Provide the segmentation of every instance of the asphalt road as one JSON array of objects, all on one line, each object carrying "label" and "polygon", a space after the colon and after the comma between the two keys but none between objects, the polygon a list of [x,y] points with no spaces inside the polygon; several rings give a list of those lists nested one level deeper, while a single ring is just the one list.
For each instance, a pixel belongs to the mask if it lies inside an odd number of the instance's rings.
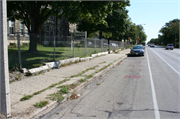
[{"label": "asphalt road", "polygon": [[102,119],[165,119],[180,119],[180,58],[179,49],[171,50],[164,50],[164,48],[157,48],[159,47],[152,48],[146,47],[145,51],[145,56],[130,56],[125,59],[118,65],[109,72],[92,84],[88,86],[80,92],[81,95],[78,99],[66,101],[65,103],[58,106],[50,112],[39,118],[44,119]]}]

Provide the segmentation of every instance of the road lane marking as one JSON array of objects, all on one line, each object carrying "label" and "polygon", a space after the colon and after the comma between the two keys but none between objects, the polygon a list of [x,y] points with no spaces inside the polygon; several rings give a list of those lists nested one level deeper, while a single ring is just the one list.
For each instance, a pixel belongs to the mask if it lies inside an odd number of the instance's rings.
[{"label": "road lane marking", "polygon": [[155,119],[160,119],[160,115],[158,106],[156,96],[154,85],[154,84],[151,71],[149,60],[148,53],[146,49],[147,58],[149,73],[150,78],[151,88],[152,93],[153,103],[154,109]]},{"label": "road lane marking", "polygon": [[180,75],[180,73],[175,69],[168,63],[159,55],[153,50],[152,50],[155,54],[159,56],[167,65],[177,73]]}]

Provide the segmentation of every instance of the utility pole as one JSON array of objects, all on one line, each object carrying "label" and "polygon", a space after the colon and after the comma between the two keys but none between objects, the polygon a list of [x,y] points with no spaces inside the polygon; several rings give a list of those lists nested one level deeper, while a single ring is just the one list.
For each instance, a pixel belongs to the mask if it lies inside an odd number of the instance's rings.
[{"label": "utility pole", "polygon": [[[180,36],[179,38],[179,50],[180,48]],[[180,21],[178,21],[179,23],[179,29],[180,27]],[[179,37],[180,35],[180,29],[179,31]]]},{"label": "utility pole", "polygon": [[11,115],[10,99],[10,95],[9,78],[8,61],[8,57],[7,40],[7,20],[6,3],[8,1],[4,0],[0,0],[0,119],[2,115],[7,116],[5,117],[10,117]]}]

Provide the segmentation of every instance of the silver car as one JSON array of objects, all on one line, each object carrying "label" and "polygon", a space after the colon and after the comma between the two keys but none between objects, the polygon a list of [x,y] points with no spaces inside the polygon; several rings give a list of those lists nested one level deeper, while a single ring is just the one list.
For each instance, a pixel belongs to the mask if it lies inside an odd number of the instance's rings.
[{"label": "silver car", "polygon": [[172,49],[173,51],[174,47],[173,44],[167,44],[166,49]]},{"label": "silver car", "polygon": [[134,45],[130,52],[130,55],[140,55],[144,56],[144,47],[141,45],[136,45],[135,47]]}]

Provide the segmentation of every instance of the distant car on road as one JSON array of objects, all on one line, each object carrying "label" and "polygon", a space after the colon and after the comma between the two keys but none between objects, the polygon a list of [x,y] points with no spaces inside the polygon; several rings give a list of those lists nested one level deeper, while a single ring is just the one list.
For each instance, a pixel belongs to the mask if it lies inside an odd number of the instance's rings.
[{"label": "distant car on road", "polygon": [[144,47],[141,45],[136,45],[135,47],[134,45],[130,52],[130,55],[140,55],[144,56]]},{"label": "distant car on road", "polygon": [[151,47],[152,44],[149,44],[147,45]]},{"label": "distant car on road", "polygon": [[151,44],[150,47],[155,47],[155,45],[153,44]]},{"label": "distant car on road", "polygon": [[166,49],[168,50],[169,49],[173,50],[174,48],[173,44],[167,44]]}]

